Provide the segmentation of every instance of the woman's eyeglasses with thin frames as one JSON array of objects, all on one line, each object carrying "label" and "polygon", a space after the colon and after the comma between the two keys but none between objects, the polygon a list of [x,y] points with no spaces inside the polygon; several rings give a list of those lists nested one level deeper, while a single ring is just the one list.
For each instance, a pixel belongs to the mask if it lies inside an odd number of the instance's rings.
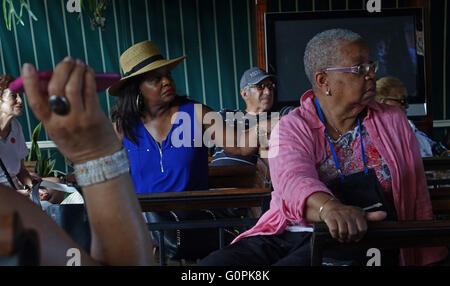
[{"label": "woman's eyeglasses with thin frames", "polygon": [[367,76],[371,69],[375,73],[377,72],[379,64],[378,61],[374,61],[376,62],[364,63],[356,66],[348,67],[334,67],[322,69],[322,72],[332,71],[336,71],[353,73],[362,75]]}]

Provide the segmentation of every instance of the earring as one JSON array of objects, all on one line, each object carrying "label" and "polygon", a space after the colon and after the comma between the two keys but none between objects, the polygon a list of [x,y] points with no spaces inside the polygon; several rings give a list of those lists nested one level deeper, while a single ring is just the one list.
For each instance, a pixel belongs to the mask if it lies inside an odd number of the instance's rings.
[{"label": "earring", "polygon": [[136,99],[136,107],[139,112],[141,109],[141,92],[139,92]]},{"label": "earring", "polygon": [[330,91],[328,89],[326,92],[326,96],[331,96]]}]

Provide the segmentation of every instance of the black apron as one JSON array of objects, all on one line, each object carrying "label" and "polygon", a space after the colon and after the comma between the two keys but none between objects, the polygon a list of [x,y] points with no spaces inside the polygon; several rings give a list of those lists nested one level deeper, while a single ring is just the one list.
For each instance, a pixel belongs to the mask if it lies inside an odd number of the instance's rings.
[{"label": "black apron", "polygon": [[[364,166],[364,171],[345,176],[342,173],[339,162],[336,155],[332,141],[325,127],[325,134],[329,144],[331,152],[333,156],[339,177],[326,184],[333,193],[343,204],[361,207],[366,212],[380,211],[385,211],[387,214],[386,220],[396,220],[396,216],[393,207],[385,198],[376,174],[374,170],[367,167],[367,162],[364,150],[361,125],[360,119],[358,117],[358,127],[360,138],[361,149]],[[364,251],[334,252],[324,253],[324,262],[331,265],[339,265],[343,262],[349,265],[365,265],[370,257],[366,256],[367,249]],[[398,262],[398,250],[381,250],[381,265],[385,266],[396,265]],[[317,99],[315,98],[316,107],[321,121],[325,125],[324,118]]]}]

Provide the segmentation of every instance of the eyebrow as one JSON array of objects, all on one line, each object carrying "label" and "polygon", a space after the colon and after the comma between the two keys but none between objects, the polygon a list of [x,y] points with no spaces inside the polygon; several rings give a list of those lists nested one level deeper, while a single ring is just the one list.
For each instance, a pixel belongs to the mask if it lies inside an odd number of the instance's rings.
[{"label": "eyebrow", "polygon": [[157,77],[160,76],[164,76],[171,75],[171,71],[170,70],[164,71],[159,71],[153,70],[155,71],[150,71],[147,76]]},{"label": "eyebrow", "polygon": [[261,81],[256,85],[258,85],[262,83],[273,83],[273,80],[269,79],[265,79]]},{"label": "eyebrow", "polygon": [[[352,59],[353,61],[358,63],[360,64],[365,62],[366,60],[367,59],[363,56],[359,56],[357,57],[353,57]],[[372,60],[368,59],[368,63],[369,62]]]}]

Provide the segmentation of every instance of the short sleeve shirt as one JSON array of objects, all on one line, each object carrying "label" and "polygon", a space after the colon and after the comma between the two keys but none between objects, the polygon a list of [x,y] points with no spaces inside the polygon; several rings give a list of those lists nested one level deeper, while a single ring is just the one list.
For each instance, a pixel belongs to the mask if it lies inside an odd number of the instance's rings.
[{"label": "short sleeve shirt", "polygon": [[[29,152],[27,148],[21,126],[17,119],[13,119],[11,123],[12,124],[10,134],[5,138],[0,137],[0,157],[6,167],[7,170],[16,185],[17,185],[17,179],[16,177],[20,170],[21,164],[21,160],[27,156]],[[4,172],[0,169],[0,183],[10,186],[9,185],[7,178]]]}]

